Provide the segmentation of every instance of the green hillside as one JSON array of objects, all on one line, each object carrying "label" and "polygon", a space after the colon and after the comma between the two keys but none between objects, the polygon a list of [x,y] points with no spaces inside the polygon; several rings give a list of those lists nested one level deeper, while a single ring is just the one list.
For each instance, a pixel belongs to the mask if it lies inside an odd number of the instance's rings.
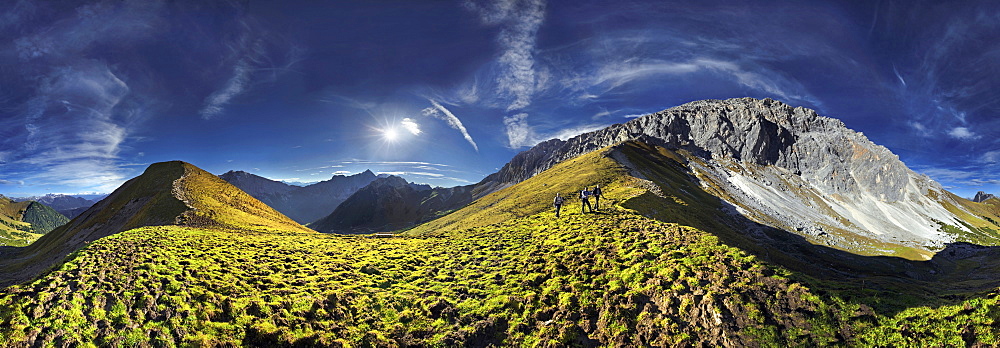
[{"label": "green hillside", "polygon": [[641,182],[628,175],[628,170],[610,157],[607,149],[586,154],[559,164],[543,172],[528,180],[478,199],[464,208],[409,230],[407,234],[416,235],[482,226],[500,222],[513,218],[527,216],[553,209],[552,202],[557,192],[566,198],[566,205],[562,208],[569,212],[580,212],[581,206],[578,196],[583,187],[604,186],[607,206],[643,192]]},{"label": "green hillside", "polygon": [[614,210],[605,214],[571,214],[558,220],[548,212],[493,225],[414,238],[376,239],[315,234],[288,235],[176,227],[145,227],[105,238],[87,246],[60,268],[31,283],[11,287],[0,293],[0,337],[4,346],[28,346],[44,342],[59,345],[146,345],[160,346],[285,345],[375,346],[534,345],[609,345],[622,346],[653,345],[768,346],[841,344],[895,346],[965,345],[974,342],[997,342],[1000,293],[994,291],[955,298],[921,298],[855,285],[819,281],[767,263],[698,229],[657,222],[627,211]]},{"label": "green hillside", "polygon": [[[967,245],[952,245],[930,261],[918,262],[892,257],[864,256],[810,244],[800,237],[725,215],[722,203],[692,183],[682,155],[640,143],[627,143],[570,160],[521,183],[484,198],[448,216],[436,229],[423,225],[410,232],[414,237],[381,239],[310,232],[249,200],[240,192],[187,164],[150,167],[171,174],[173,191],[188,208],[175,215],[183,226],[145,226],[92,241],[42,277],[0,291],[0,346],[20,347],[41,346],[522,346],[986,346],[1000,339],[1000,249]],[[600,183],[608,196],[601,212],[583,214],[574,200],[560,219],[550,209],[551,196]],[[107,214],[103,210],[83,214],[83,218]],[[629,173],[628,166],[647,167],[644,171]],[[107,222],[122,219],[111,213]]]},{"label": "green hillside", "polygon": [[30,202],[23,214],[22,220],[27,223],[31,224],[32,232],[40,234],[45,234],[66,223],[70,220],[55,210],[43,204],[36,202]]},{"label": "green hillside", "polygon": [[43,235],[66,223],[70,220],[49,207],[34,201],[15,202],[4,196],[0,196],[0,246],[25,246],[36,240]]},{"label": "green hillside", "polygon": [[70,222],[41,237],[26,247],[10,251],[0,261],[0,286],[22,282],[32,278],[63,261],[69,254],[94,241],[124,231],[146,226],[179,225],[220,229],[271,231],[283,233],[315,233],[279,213],[221,179],[190,164],[178,161],[151,164],[140,176],[128,181],[107,197]]}]

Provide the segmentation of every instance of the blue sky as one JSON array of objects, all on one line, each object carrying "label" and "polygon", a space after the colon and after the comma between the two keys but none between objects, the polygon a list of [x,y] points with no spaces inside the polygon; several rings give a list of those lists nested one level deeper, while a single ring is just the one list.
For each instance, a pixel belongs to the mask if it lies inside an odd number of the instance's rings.
[{"label": "blue sky", "polygon": [[1000,3],[985,1],[536,1],[128,1],[50,2],[20,0],[0,12],[0,125],[0,193],[13,196],[52,193],[109,192],[153,162],[181,159],[215,173],[241,169],[274,179],[308,183],[365,170],[399,174],[412,181],[446,187],[477,182],[506,163],[513,155],[542,140],[567,137],[694,100],[739,97],[769,97],[835,117],[893,151],[915,171],[929,175],[963,197],[981,190],[1000,193],[996,172],[1000,157]]}]

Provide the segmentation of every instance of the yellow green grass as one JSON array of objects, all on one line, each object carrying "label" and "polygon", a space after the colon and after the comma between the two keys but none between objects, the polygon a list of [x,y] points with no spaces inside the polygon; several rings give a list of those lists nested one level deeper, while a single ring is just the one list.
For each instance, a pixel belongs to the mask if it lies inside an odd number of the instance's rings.
[{"label": "yellow green grass", "polygon": [[414,228],[406,233],[415,235],[481,226],[501,222],[512,218],[526,216],[553,209],[552,202],[557,192],[567,199],[562,211],[569,212],[580,212],[582,204],[578,193],[586,187],[591,188],[595,185],[600,185],[606,194],[601,203],[607,206],[640,193],[637,181],[627,175],[627,169],[609,157],[608,148],[586,154],[559,164],[543,172],[528,180],[498,191],[477,200],[464,208]]},{"label": "yellow green grass", "polygon": [[[988,255],[943,265],[931,276],[932,265],[896,259],[865,257],[782,240],[782,234],[767,235],[775,245],[762,247],[737,232],[713,210],[722,204],[690,182],[682,156],[636,143],[579,157],[455,212],[457,218],[433,228],[424,225],[410,232],[415,237],[382,239],[312,233],[288,223],[211,178],[191,169],[177,184],[184,204],[195,208],[181,216],[190,226],[147,226],[93,241],[43,277],[0,291],[0,346],[426,346],[968,346],[1000,340],[1000,291],[991,279],[969,279],[969,273],[988,271],[1000,273],[999,261]],[[555,192],[569,193],[600,183],[608,197],[601,214],[582,214],[572,197],[563,217],[556,219],[550,205]],[[630,175],[612,156],[634,162],[657,160],[660,166],[640,174],[659,183],[655,186]],[[802,253],[824,254],[811,259],[796,259]],[[921,273],[920,279],[894,274]],[[681,224],[656,221],[676,218]]]},{"label": "yellow green grass", "polygon": [[965,345],[971,342],[997,342],[997,292],[958,301],[931,302],[897,311],[880,310],[891,297],[872,290],[837,291],[719,242],[717,237],[696,229],[654,221],[623,209],[608,210],[607,214],[570,213],[558,220],[550,211],[482,227],[437,233],[421,238],[376,239],[333,235],[264,233],[171,226],[140,228],[99,240],[76,253],[70,261],[38,280],[0,292],[0,344],[11,347],[39,345],[124,346],[326,345],[331,346],[443,346],[468,345],[535,346],[598,345],[616,346],[719,345],[851,345],[866,346]]},{"label": "yellow green grass", "polygon": [[183,177],[175,183],[174,193],[192,209],[182,215],[180,223],[205,227],[218,227],[242,230],[293,232],[300,233],[316,233],[280,213],[236,187],[216,176],[190,164],[179,162],[184,171]]}]

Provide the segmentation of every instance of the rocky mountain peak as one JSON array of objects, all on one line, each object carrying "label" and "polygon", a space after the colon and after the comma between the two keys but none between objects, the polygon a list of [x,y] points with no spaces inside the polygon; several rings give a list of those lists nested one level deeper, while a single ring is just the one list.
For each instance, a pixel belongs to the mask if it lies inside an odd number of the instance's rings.
[{"label": "rocky mountain peak", "polygon": [[973,199],[974,202],[982,202],[992,198],[996,198],[996,196],[992,194],[987,193],[983,191],[978,191],[974,198]]},{"label": "rocky mountain peak", "polygon": [[385,177],[381,177],[372,182],[372,185],[390,186],[394,188],[410,187],[410,183],[401,177],[393,175],[390,175]]},{"label": "rocky mountain peak", "polygon": [[[839,120],[818,115],[815,111],[801,107],[795,107],[770,99],[737,98],[725,100],[705,100],[692,102],[572,138],[567,141],[549,140],[517,155],[498,172],[485,178],[477,188],[476,196],[481,196],[524,180],[564,160],[629,140],[637,140],[674,149],[683,149],[709,160],[781,167],[805,179],[825,192],[844,196],[871,195],[880,200],[890,202],[903,199],[911,179],[920,177],[911,171],[889,150],[873,143],[862,134],[849,129]],[[919,180],[918,186],[925,188],[933,183],[928,180]]]}]

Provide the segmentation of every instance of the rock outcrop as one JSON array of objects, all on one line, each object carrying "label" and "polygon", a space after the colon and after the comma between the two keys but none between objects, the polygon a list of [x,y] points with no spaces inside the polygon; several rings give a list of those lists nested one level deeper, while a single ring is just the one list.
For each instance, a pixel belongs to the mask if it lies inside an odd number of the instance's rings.
[{"label": "rock outcrop", "polygon": [[992,194],[986,193],[983,191],[978,191],[974,198],[973,199],[974,202],[980,203],[993,198],[996,198],[996,196]]},{"label": "rock outcrop", "polygon": [[[813,241],[850,249],[858,238],[924,249],[936,249],[953,240],[940,231],[941,224],[961,226],[954,214],[947,211],[938,200],[948,198],[941,186],[927,177],[913,172],[886,148],[875,144],[862,134],[847,128],[842,121],[818,115],[814,110],[792,106],[770,99],[736,98],[738,99],[696,101],[578,136],[565,141],[550,140],[521,153],[499,171],[477,184],[475,195],[480,197],[529,178],[564,160],[626,141],[634,140],[688,153],[696,159],[691,164],[705,186],[717,187],[718,194],[750,218],[806,237]],[[805,233],[801,231],[823,231],[835,233]]]},{"label": "rock outcrop", "polygon": [[583,134],[566,141],[556,139],[544,142],[518,155],[498,172],[485,178],[478,186],[485,188],[476,192],[491,192],[521,181],[542,171],[561,161],[628,140],[640,140],[673,149],[684,149],[707,159],[733,159],[739,162],[782,167],[835,194],[869,193],[889,202],[903,199],[911,171],[889,150],[873,143],[862,134],[849,129],[839,120],[820,116],[813,110],[789,105],[769,99],[737,98],[739,99],[696,101],[638,118],[624,124],[616,124],[601,130]]}]

